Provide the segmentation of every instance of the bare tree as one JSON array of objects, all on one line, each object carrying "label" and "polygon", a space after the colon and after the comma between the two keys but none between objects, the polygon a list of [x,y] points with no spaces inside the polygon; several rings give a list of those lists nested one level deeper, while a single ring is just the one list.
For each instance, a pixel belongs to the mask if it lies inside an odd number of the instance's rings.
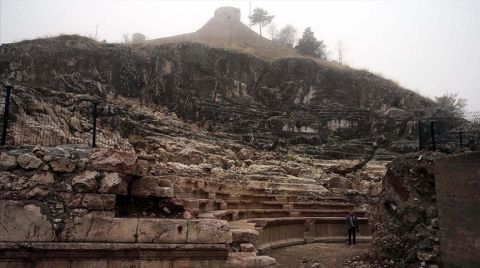
[{"label": "bare tree", "polygon": [[456,116],[463,116],[467,105],[467,100],[462,98],[460,98],[458,93],[450,93],[448,92],[441,96],[435,97],[435,101],[439,110],[447,112],[452,114]]},{"label": "bare tree", "polygon": [[282,28],[275,39],[276,42],[283,45],[293,47],[294,44],[296,40],[297,29],[291,25],[289,24],[286,25],[286,26]]},{"label": "bare tree", "polygon": [[272,41],[274,41],[277,37],[278,33],[277,26],[275,23],[271,23],[267,28],[267,32],[270,36]]},{"label": "bare tree", "polygon": [[337,43],[337,60],[339,64],[343,64],[343,63],[345,59],[345,48],[343,43],[340,39]]},{"label": "bare tree", "polygon": [[129,34],[125,33],[122,35],[124,42],[125,43],[129,43],[130,41],[130,39]]}]

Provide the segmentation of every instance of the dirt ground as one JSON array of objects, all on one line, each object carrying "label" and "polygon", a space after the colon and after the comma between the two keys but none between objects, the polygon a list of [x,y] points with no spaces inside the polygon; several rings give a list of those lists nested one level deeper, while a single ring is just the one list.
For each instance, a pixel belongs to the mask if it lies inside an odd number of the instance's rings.
[{"label": "dirt ground", "polygon": [[356,265],[348,264],[344,264],[347,259],[354,259],[358,256],[365,256],[370,246],[368,243],[358,244],[351,247],[343,243],[342,244],[334,243],[315,243],[311,244],[299,245],[269,251],[264,254],[272,257],[277,260],[277,267],[282,268],[317,268],[356,267]]}]

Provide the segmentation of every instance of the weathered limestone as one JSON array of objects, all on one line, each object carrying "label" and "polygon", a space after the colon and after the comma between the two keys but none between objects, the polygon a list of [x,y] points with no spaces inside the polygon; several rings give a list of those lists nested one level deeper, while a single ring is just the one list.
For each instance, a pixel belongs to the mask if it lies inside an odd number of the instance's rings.
[{"label": "weathered limestone", "polygon": [[107,150],[99,150],[92,153],[89,158],[91,165],[92,170],[102,171],[106,171],[122,173],[135,175],[136,171],[136,163],[137,159],[134,153],[127,152],[123,151]]},{"label": "weathered limestone", "polygon": [[74,171],[76,167],[75,163],[67,159],[60,159],[49,162],[51,167],[54,172],[69,173]]},{"label": "weathered limestone", "polygon": [[5,170],[9,170],[15,168],[17,165],[17,161],[15,156],[7,154],[8,153],[2,152],[0,155],[0,169]]},{"label": "weathered limestone", "polygon": [[189,230],[187,230],[187,221],[183,220],[173,220],[167,219],[163,220],[153,219],[141,219],[138,223],[138,242],[143,243],[173,243],[182,244],[187,243],[187,237]]},{"label": "weathered limestone", "polygon": [[115,206],[115,198],[116,198],[114,194],[92,194],[88,193],[83,196],[82,202],[82,206],[90,210],[113,210]]},{"label": "weathered limestone", "polygon": [[135,180],[132,184],[132,196],[143,197],[155,196],[158,197],[173,197],[174,195],[173,189],[169,180],[162,179],[158,177],[152,176],[148,176]]},{"label": "weathered limestone", "polygon": [[48,221],[46,216],[41,213],[41,208],[33,204],[25,204],[18,201],[4,200],[0,200],[0,229],[2,230],[0,233],[0,241],[18,242],[49,241],[54,241],[53,225]]},{"label": "weathered limestone", "polygon": [[[74,255],[89,252],[78,265],[96,265],[92,244],[110,243],[116,248],[127,244],[144,252],[149,252],[144,245],[178,245],[179,251],[189,247],[196,252],[193,245],[209,245],[203,255],[222,260],[218,267],[274,267],[276,261],[266,256],[257,256],[256,251],[275,247],[315,241],[339,241],[338,233],[343,231],[343,218],[324,220],[332,216],[340,217],[354,207],[342,197],[332,196],[330,191],[318,182],[318,178],[326,173],[313,167],[314,160],[281,160],[278,155],[265,154],[248,149],[234,146],[224,152],[216,147],[201,144],[197,150],[193,141],[187,145],[200,156],[203,161],[180,158],[175,162],[166,163],[144,153],[139,159],[135,154],[96,149],[82,152],[77,158],[67,149],[55,155],[49,147],[36,152],[45,161],[36,170],[23,168],[19,166],[0,172],[0,194],[2,198],[38,203],[39,217],[45,219],[51,235],[50,242],[55,240],[65,244],[65,250]],[[45,171],[43,167],[65,158],[76,167],[71,171],[53,166]],[[228,246],[233,253],[227,258],[228,250],[214,255],[215,245]],[[178,152],[186,148],[179,144],[169,144],[169,150]],[[100,258],[103,263],[111,263],[115,252]],[[186,256],[185,265],[196,265],[195,256]],[[21,261],[25,252],[8,253]],[[127,259],[117,260],[116,265],[128,265]],[[217,159],[219,167],[209,163],[209,159]],[[43,254],[33,249],[29,254]],[[46,258],[42,265],[51,265]],[[46,252],[56,252],[52,243],[52,248]],[[359,213],[362,223],[364,214]],[[365,232],[370,229],[361,225]],[[241,226],[235,224],[243,219]],[[356,183],[358,178],[350,177]],[[160,253],[153,256],[167,256]],[[236,154],[246,154],[241,158]]]},{"label": "weathered limestone", "polygon": [[132,243],[136,241],[136,238],[138,219],[113,218],[100,215],[98,216],[94,213],[90,213],[80,217],[76,217],[72,220],[66,222],[65,230],[62,233],[62,241],[69,242],[111,242]]},{"label": "weathered limestone", "polygon": [[76,176],[72,179],[72,186],[76,192],[92,192],[96,190],[98,186],[97,183],[97,178],[101,175],[96,171],[86,171],[81,174]]},{"label": "weathered limestone", "polygon": [[232,242],[232,236],[229,230],[230,230],[229,225],[226,221],[222,221],[210,219],[204,219],[200,220],[192,220],[188,221],[188,230],[187,243],[211,243],[213,240],[217,243],[228,243],[228,244]]},{"label": "weathered limestone", "polygon": [[109,193],[121,195],[127,195],[128,191],[127,186],[128,188],[128,182],[126,176],[120,175],[119,173],[115,172],[106,172],[100,181],[99,192],[104,193]]},{"label": "weathered limestone", "polygon": [[43,161],[34,156],[29,154],[22,154],[17,157],[17,161],[20,166],[25,169],[34,169],[39,168]]}]

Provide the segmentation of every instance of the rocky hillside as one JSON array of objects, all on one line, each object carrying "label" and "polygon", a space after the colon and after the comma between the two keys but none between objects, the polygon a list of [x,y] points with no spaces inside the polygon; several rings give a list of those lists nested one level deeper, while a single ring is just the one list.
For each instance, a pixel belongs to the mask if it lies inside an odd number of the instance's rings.
[{"label": "rocky hillside", "polygon": [[[428,115],[428,108],[433,106],[432,101],[369,72],[327,65],[303,58],[278,59],[271,62],[230,50],[212,48],[197,44],[177,44],[132,46],[98,43],[86,38],[75,36],[60,36],[56,38],[34,40],[2,45],[0,49],[0,79],[7,80],[14,85],[13,99],[15,120],[33,121],[38,125],[44,125],[39,118],[45,117],[54,118],[47,123],[58,125],[62,130],[59,135],[71,134],[81,140],[89,135],[89,102],[96,99],[104,116],[105,137],[116,143],[139,135],[145,137],[146,133],[153,136],[166,132],[179,132],[175,126],[183,123],[168,115],[171,111],[184,121],[194,123],[208,133],[207,138],[217,135],[258,148],[288,150],[320,158],[351,158],[366,157],[374,147],[383,149],[376,151],[375,157],[379,158],[414,149],[416,145],[417,133],[415,123],[419,117]],[[166,118],[159,120],[142,114],[143,107],[150,107],[152,115],[157,111],[168,112]],[[123,102],[123,108],[118,108],[114,102]],[[131,101],[136,101],[138,110],[132,107]],[[199,136],[199,131],[186,131]]]}]

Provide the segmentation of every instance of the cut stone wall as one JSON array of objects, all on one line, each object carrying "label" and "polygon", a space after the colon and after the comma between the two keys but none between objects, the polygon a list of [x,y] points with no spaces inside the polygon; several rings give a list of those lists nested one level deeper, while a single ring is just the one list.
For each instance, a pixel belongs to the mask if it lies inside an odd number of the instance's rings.
[{"label": "cut stone wall", "polygon": [[[92,149],[85,147],[72,145],[52,148],[29,146],[0,151],[0,267],[66,267],[66,263],[76,267],[118,267],[118,265],[133,267],[214,267],[225,267],[232,238],[228,222],[215,219],[183,219],[181,215],[182,209],[175,213],[165,200],[169,200],[173,194],[173,188],[162,180],[150,175],[150,163],[133,153],[108,149]],[[138,217],[127,214],[120,218],[117,212],[117,201],[119,197],[138,200],[145,200],[155,204],[156,211],[151,211]],[[169,211],[168,215],[161,215],[162,211]]]},{"label": "cut stone wall", "polygon": [[480,267],[480,152],[452,156],[439,159],[435,162],[435,172],[437,199],[437,205],[439,217],[441,239],[440,244],[441,257],[445,267],[458,267],[467,268]]}]

